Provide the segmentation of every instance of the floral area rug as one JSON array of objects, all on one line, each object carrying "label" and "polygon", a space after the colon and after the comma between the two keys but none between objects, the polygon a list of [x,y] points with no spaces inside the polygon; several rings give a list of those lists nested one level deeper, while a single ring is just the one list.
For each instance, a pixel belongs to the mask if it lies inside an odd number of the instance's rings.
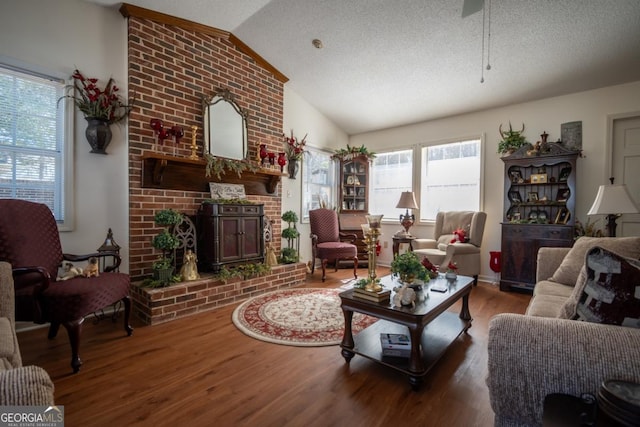
[{"label": "floral area rug", "polygon": [[[344,328],[344,316],[340,306],[340,299],[338,295],[344,289],[302,288],[294,288],[275,291],[252,298],[244,302],[235,309],[232,316],[233,323],[245,334],[256,339],[273,343],[294,346],[326,346],[339,344],[342,340]],[[354,313],[352,324],[352,330],[354,334],[374,323],[378,319],[358,313]]]}]

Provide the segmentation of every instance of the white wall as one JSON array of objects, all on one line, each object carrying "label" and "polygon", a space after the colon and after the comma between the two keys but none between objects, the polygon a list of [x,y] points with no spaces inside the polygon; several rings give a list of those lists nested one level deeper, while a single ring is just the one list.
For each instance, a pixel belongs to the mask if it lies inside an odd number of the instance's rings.
[{"label": "white wall", "polygon": [[[292,128],[295,136],[300,139],[307,133],[307,145],[319,148],[327,148],[332,151],[337,148],[345,147],[348,142],[348,135],[341,130],[285,84],[284,97],[284,110],[283,125],[287,135]],[[294,210],[301,219],[301,193],[302,185],[300,171],[296,179],[283,178],[282,185],[282,211]],[[300,242],[300,260],[306,262],[311,260],[310,230],[308,222],[296,225],[301,233]]]},{"label": "white wall", "polygon": [[[127,93],[126,19],[115,9],[109,9],[77,0],[3,0],[0,4],[0,54],[38,67],[70,76],[76,67],[88,77],[97,77],[103,84],[112,76],[123,93]],[[60,233],[64,252],[82,254],[93,252],[104,242],[108,228],[112,228],[116,242],[122,247],[123,263],[121,271],[128,272],[128,169],[126,125],[112,125],[113,138],[107,150],[108,155],[90,154],[90,147],[84,135],[86,123],[81,113],[77,113],[73,138],[75,174],[74,182],[75,196],[75,227],[73,231]]]},{"label": "white wall", "polygon": [[[584,158],[578,159],[577,176],[576,217],[584,222],[587,218],[586,214],[594,199],[599,185],[606,183],[609,171],[607,144],[610,138],[608,134],[608,116],[636,112],[640,113],[640,81],[628,84],[615,86],[553,98],[420,123],[386,130],[351,136],[349,143],[354,146],[365,145],[373,151],[381,151],[393,147],[407,147],[413,144],[434,142],[452,138],[484,135],[484,193],[483,208],[488,214],[483,243],[482,264],[482,277],[486,280],[492,280],[496,277],[489,267],[489,251],[500,251],[500,225],[503,203],[503,178],[504,164],[496,152],[499,139],[498,125],[508,126],[509,120],[517,129],[524,123],[527,140],[533,142],[540,140],[539,135],[546,131],[549,135],[549,141],[556,141],[560,136],[560,125],[565,122],[582,121],[582,139]],[[391,261],[391,237],[398,228],[398,224],[383,226],[383,247],[386,240],[388,248],[383,249],[380,259],[381,264]],[[413,225],[412,234],[422,237],[431,237],[433,227],[429,224]]]}]

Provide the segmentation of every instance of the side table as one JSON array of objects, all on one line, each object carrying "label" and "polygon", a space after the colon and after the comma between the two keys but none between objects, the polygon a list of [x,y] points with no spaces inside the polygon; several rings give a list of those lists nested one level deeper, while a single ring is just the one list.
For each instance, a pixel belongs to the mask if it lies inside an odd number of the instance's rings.
[{"label": "side table", "polygon": [[393,258],[397,257],[399,253],[399,248],[401,243],[405,243],[409,245],[409,250],[413,252],[413,248],[412,243],[415,239],[415,237],[393,236]]}]

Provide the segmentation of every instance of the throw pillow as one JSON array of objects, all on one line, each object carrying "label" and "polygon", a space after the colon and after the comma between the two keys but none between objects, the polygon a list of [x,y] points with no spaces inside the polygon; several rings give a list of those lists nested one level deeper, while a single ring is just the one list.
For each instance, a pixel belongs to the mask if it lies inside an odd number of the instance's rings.
[{"label": "throw pillow", "polygon": [[585,256],[588,251],[596,245],[614,252],[624,257],[636,259],[640,258],[640,237],[618,237],[608,238],[582,237],[576,240],[572,248],[563,260],[561,264],[550,279],[550,280],[570,286],[575,286],[580,270],[584,264]]},{"label": "throw pillow", "polygon": [[640,261],[628,259],[601,247],[594,247],[588,253],[586,259],[586,266],[587,278],[585,286],[577,305],[575,319],[584,321],[617,325],[640,328]]}]

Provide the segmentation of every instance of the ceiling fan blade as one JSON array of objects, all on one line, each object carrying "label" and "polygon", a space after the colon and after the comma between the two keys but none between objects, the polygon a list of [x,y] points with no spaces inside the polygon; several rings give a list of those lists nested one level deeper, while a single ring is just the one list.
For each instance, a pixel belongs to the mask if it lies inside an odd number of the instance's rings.
[{"label": "ceiling fan blade", "polygon": [[477,12],[481,10],[484,6],[484,0],[464,0],[463,4],[462,13],[462,19]]}]

